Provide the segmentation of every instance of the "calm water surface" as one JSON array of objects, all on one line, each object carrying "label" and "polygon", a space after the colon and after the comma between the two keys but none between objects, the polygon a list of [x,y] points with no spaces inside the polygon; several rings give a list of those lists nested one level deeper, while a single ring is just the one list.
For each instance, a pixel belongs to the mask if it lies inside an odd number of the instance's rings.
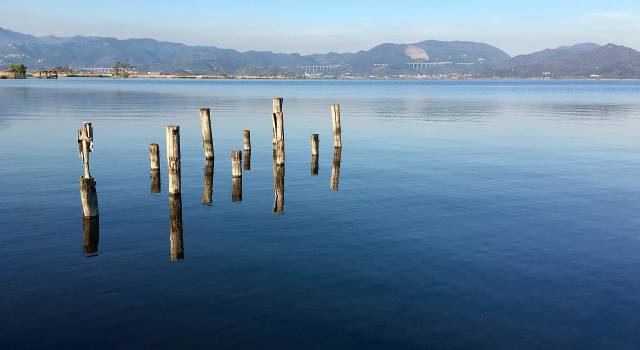
[{"label": "calm water surface", "polygon": [[[639,349],[640,340],[640,82],[470,82],[57,80],[0,81],[0,349],[56,348],[77,349],[125,348],[350,349],[500,348],[509,349]],[[164,125],[181,125],[183,249],[180,257],[171,250]],[[77,153],[76,132],[83,121],[93,121],[95,142],[91,168],[97,183],[100,209],[99,232],[84,233],[78,186],[83,167]],[[274,215],[274,177],[271,143],[271,98],[285,97],[286,166],[282,215]],[[212,205],[202,205],[205,174],[197,108],[211,106],[215,152]],[[242,148],[242,129],[252,130],[251,171],[244,171],[242,201],[233,202],[229,151]],[[342,107],[343,145],[339,174],[335,174],[329,105],[337,101]],[[161,193],[152,195],[147,148],[151,142],[161,144]],[[319,175],[311,175],[310,133],[320,133]],[[330,184],[339,175],[337,192]]]}]

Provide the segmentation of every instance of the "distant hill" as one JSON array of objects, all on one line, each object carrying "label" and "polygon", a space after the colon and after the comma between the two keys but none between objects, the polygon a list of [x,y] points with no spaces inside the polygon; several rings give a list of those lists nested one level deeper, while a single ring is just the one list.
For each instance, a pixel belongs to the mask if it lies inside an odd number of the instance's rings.
[{"label": "distant hill", "polygon": [[[329,75],[351,74],[357,76],[437,75],[466,74],[472,77],[498,77],[537,78],[549,71],[553,77],[579,78],[597,74],[606,78],[640,78],[640,53],[630,48],[613,45],[581,44],[550,49],[511,58],[502,50],[484,43],[461,41],[443,41],[429,40],[410,44],[388,43],[354,53],[331,53],[306,55],[276,53],[268,51],[249,51],[245,52],[209,46],[193,46],[150,39],[120,39],[105,37],[57,37],[53,36],[37,37],[0,28],[0,67],[5,67],[12,63],[23,63],[31,69],[49,69],[56,66],[69,66],[73,68],[96,67],[111,67],[116,61],[136,66],[139,72],[157,72],[174,73],[178,72],[243,74],[318,73]],[[321,69],[314,69],[308,66],[326,66]]]},{"label": "distant hill", "polygon": [[561,78],[586,77],[593,75],[598,75],[603,78],[640,78],[640,52],[627,47],[610,44],[602,46],[590,43],[571,46],[565,46],[554,49],[548,49],[530,54],[517,56],[507,61],[496,70],[496,75],[511,77],[539,77],[546,72],[551,73],[553,77]]}]

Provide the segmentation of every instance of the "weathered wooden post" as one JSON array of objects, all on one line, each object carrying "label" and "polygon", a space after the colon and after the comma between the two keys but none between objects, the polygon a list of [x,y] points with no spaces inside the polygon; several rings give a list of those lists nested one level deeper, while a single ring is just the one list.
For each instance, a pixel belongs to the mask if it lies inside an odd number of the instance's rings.
[{"label": "weathered wooden post", "polygon": [[314,156],[318,156],[319,154],[319,134],[312,134],[311,137],[311,155]]},{"label": "weathered wooden post", "polygon": [[342,147],[341,136],[341,129],[340,112],[340,108],[339,104],[334,104],[331,106],[332,116],[333,131],[334,141],[334,148],[340,148]]},{"label": "weathered wooden post", "polygon": [[241,151],[237,150],[239,151],[232,151],[231,154],[230,159],[231,157],[231,163],[232,177],[242,177],[242,170],[241,165],[242,155]]},{"label": "weathered wooden post", "polygon": [[243,170],[248,171],[252,170],[251,169],[251,152],[250,150],[246,150],[245,152],[244,150],[243,161]]},{"label": "weathered wooden post", "polygon": [[244,130],[243,131],[243,136],[244,150],[246,151],[250,151],[251,149],[250,132],[251,131],[246,129]]},{"label": "weathered wooden post", "polygon": [[210,115],[210,108],[201,108],[199,112],[200,112],[200,120],[202,136],[202,143],[204,150],[205,160],[214,160],[214,151],[212,137],[212,133]]},{"label": "weathered wooden post", "polygon": [[169,183],[169,195],[181,194],[181,172],[180,149],[180,127],[177,125],[171,125],[166,127],[167,151],[167,160],[168,164],[167,168]]},{"label": "weathered wooden post", "polygon": [[273,101],[272,106],[273,104],[272,113],[272,143],[275,144],[277,139],[276,136],[276,130],[277,126],[276,119],[276,114],[278,113],[282,113],[283,111],[283,98],[274,98]]},{"label": "weathered wooden post", "polygon": [[202,198],[202,204],[208,206],[212,205],[213,199],[213,178],[214,164],[213,160],[205,160],[204,169],[204,178]]},{"label": "weathered wooden post", "polygon": [[157,143],[154,143],[149,145],[149,149],[150,167],[151,170],[156,170],[160,169],[160,165],[159,146]]},{"label": "weathered wooden post", "polygon": [[159,145],[155,143],[149,145],[150,171],[151,189],[151,193],[161,193],[160,170],[160,166]]},{"label": "weathered wooden post", "polygon": [[99,241],[99,217],[87,218],[89,217],[83,217],[83,252],[86,257],[90,257],[97,256]]},{"label": "weathered wooden post", "polygon": [[331,173],[330,188],[332,192],[337,192],[338,190],[340,173],[341,153],[341,148],[334,148],[333,161],[332,169]]},{"label": "weathered wooden post", "polygon": [[84,123],[78,132],[77,142],[79,154],[83,161],[84,173],[80,180],[80,187],[81,201],[83,212],[83,217],[88,218],[99,217],[98,202],[95,179],[91,177],[89,167],[89,155],[93,148],[93,131],[91,123]]},{"label": "weathered wooden post", "polygon": [[181,196],[179,193],[174,195],[169,195],[170,213],[170,258],[172,262],[184,259],[183,227],[182,216],[182,205]]},{"label": "weathered wooden post", "polygon": [[285,168],[286,167],[274,164],[273,170],[274,194],[274,201],[273,210],[274,214],[279,215],[284,215],[284,182]]}]

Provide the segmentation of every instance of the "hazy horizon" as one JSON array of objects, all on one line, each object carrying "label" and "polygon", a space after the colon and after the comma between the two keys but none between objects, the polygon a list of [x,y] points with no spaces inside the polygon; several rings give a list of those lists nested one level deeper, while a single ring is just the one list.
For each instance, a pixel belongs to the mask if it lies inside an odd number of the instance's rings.
[{"label": "hazy horizon", "polygon": [[[28,1],[5,5],[0,16],[0,27],[36,36],[101,36],[121,39],[144,38],[195,45],[210,46],[246,51],[251,50],[306,54],[334,52],[355,52],[368,49],[382,43],[411,43],[426,40],[453,40],[482,42],[498,47],[513,56],[556,47],[586,42],[605,44],[609,42],[634,48],[640,48],[640,36],[629,35],[640,31],[640,23],[635,20],[640,13],[640,5],[630,1],[620,1],[615,4],[604,4],[597,1],[568,1],[560,4],[546,0],[530,4],[515,4],[498,0],[485,1],[481,4],[430,4],[414,1],[405,1],[401,4],[369,4],[357,0],[343,5],[336,1],[324,1],[321,8],[286,0],[268,4],[251,1],[231,4],[190,1],[177,7],[168,2],[141,3],[129,4],[121,0],[112,0],[100,4],[77,1],[57,1],[54,7],[42,6],[42,2]],[[25,22],[25,8],[30,19]]]}]

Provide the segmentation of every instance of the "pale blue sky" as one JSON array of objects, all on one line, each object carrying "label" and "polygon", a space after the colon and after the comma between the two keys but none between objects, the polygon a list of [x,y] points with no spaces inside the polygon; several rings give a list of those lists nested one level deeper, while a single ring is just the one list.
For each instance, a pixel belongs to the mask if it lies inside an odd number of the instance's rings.
[{"label": "pale blue sky", "polygon": [[250,49],[308,53],[333,51],[350,52],[366,49],[383,42],[414,42],[429,39],[482,41],[499,47],[511,54],[525,53],[545,48],[590,41],[602,44],[612,42],[640,49],[640,1],[614,0],[554,0],[530,1],[526,3],[502,0],[466,1],[348,1],[288,1],[198,1],[136,1],[132,0],[80,1],[21,0],[6,2],[0,6],[0,27],[36,35],[54,34],[60,36],[85,35],[113,36],[118,38],[147,37],[163,40],[246,50]]}]

